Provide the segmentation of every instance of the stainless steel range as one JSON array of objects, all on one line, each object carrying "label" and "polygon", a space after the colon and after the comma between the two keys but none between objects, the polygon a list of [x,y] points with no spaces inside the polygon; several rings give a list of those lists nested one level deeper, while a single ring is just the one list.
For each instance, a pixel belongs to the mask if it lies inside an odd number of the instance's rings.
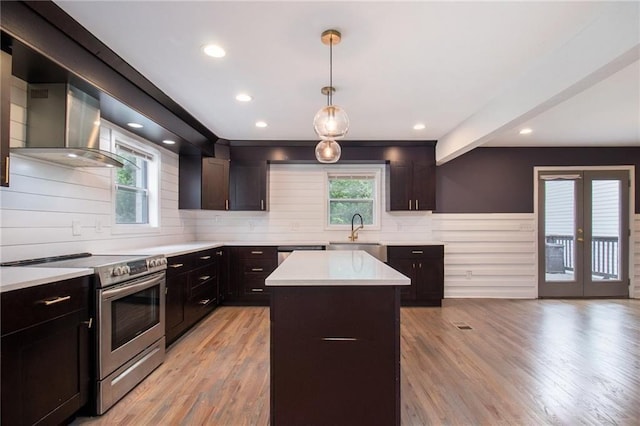
[{"label": "stainless steel range", "polygon": [[29,261],[11,262],[12,266],[27,265],[31,266],[77,268],[93,268],[95,284],[95,355],[96,360],[94,377],[96,398],[95,413],[102,414],[139,383],[163,362],[165,354],[165,272],[167,262],[165,256],[117,255],[91,255],[83,252],[82,254],[54,258],[36,259]]}]

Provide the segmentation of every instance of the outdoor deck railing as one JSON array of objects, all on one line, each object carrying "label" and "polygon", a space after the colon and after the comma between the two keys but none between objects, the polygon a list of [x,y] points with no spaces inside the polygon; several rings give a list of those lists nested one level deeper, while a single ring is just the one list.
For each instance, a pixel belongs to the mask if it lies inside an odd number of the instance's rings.
[{"label": "outdoor deck railing", "polygon": [[[592,266],[592,274],[606,279],[618,277],[619,251],[619,239],[616,237],[593,237],[591,246],[592,250],[591,262]],[[564,270],[574,271],[574,237],[569,235],[546,235],[546,242],[549,244],[557,244],[562,245],[563,249]]]}]

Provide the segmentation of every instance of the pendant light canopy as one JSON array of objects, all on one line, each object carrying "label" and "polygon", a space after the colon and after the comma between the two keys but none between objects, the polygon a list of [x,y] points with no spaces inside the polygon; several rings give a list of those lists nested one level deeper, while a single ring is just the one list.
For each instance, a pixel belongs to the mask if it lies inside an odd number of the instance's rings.
[{"label": "pendant light canopy", "polygon": [[334,163],[338,161],[342,150],[336,140],[344,137],[348,131],[349,125],[349,119],[344,109],[332,103],[332,97],[335,90],[332,79],[332,48],[334,44],[338,44],[341,40],[341,34],[336,30],[331,29],[323,32],[321,36],[322,43],[330,45],[330,74],[329,85],[322,88],[321,93],[327,97],[327,105],[318,111],[315,116],[313,121],[314,129],[321,140],[317,145],[315,151],[318,161],[324,163]]}]

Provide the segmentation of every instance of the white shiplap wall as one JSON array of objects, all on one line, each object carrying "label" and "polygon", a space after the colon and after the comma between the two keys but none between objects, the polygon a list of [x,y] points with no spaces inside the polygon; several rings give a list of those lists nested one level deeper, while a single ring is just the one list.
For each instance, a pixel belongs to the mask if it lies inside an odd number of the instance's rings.
[{"label": "white shiplap wall", "polygon": [[[195,239],[196,225],[193,212],[178,210],[178,155],[160,148],[161,161],[160,194],[160,225],[155,231],[147,233],[118,233],[112,225],[113,216],[112,197],[113,181],[112,170],[99,168],[72,168],[11,154],[10,187],[0,188],[0,260],[5,261],[42,257],[86,251],[95,253],[118,252],[131,248],[177,243]],[[15,78],[12,89],[11,128],[12,146],[19,146],[24,143],[25,128],[26,84]],[[81,235],[73,235],[72,224],[76,220],[80,225]],[[108,137],[108,132],[101,132],[101,137]]]},{"label": "white shiplap wall", "polygon": [[537,297],[536,237],[534,214],[436,214],[434,234],[436,238],[445,242],[445,297],[533,298]]}]

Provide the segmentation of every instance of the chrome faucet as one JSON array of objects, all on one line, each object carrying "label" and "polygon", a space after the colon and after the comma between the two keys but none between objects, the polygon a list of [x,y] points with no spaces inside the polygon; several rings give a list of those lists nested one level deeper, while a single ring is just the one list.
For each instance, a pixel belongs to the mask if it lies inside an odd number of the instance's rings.
[{"label": "chrome faucet", "polygon": [[[358,213],[357,213],[352,216],[351,225],[351,233],[349,237],[350,242],[351,241],[356,241],[358,237],[357,233],[359,230],[364,228],[363,220],[362,216]],[[354,221],[356,217],[356,216],[360,218],[360,224],[358,227],[354,229]]]}]

